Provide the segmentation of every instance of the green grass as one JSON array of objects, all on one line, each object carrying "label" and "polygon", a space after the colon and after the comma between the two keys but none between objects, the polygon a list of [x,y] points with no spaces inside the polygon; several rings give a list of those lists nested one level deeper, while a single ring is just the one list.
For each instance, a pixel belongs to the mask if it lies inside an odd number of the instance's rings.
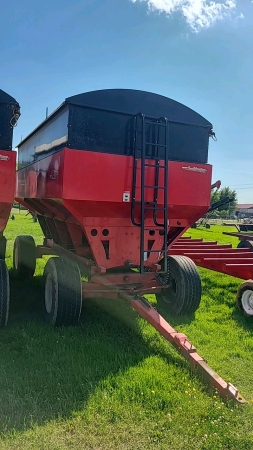
[{"label": "green grass", "polygon": [[[167,316],[168,321],[179,330],[186,333],[199,352],[220,375],[237,386],[249,403],[242,407],[226,404],[214,393],[209,391],[201,379],[192,372],[186,361],[123,301],[85,301],[80,326],[73,328],[53,329],[44,323],[41,312],[43,303],[42,276],[45,260],[38,260],[36,276],[32,281],[21,283],[11,277],[11,313],[8,327],[0,332],[0,449],[43,449],[47,450],[80,449],[103,449],[238,450],[253,450],[253,434],[252,430],[253,408],[252,378],[253,370],[253,322],[238,313],[235,303],[235,296],[240,280],[200,268],[203,285],[203,295],[201,305],[194,317],[181,319]],[[13,242],[17,234],[32,234],[38,243],[43,242],[38,224],[32,222],[31,217],[16,213],[16,220],[9,221],[6,233],[8,239],[7,262],[11,268]],[[213,226],[210,230],[190,230],[188,234],[222,242],[232,242],[236,246],[238,241],[220,233],[228,227]],[[150,301],[155,304],[155,299],[150,296]]]}]

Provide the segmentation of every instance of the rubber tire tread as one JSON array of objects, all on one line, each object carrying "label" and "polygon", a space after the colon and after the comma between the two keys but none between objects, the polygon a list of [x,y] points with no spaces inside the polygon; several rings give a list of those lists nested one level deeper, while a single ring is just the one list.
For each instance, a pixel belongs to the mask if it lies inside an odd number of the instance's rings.
[{"label": "rubber tire tread", "polygon": [[[31,235],[19,235],[15,240],[14,244],[13,253],[13,264],[14,272],[17,277],[21,279],[28,279],[33,277],[36,267],[36,247],[34,239]],[[15,252],[17,246],[18,248],[18,268],[15,267]]]},{"label": "rubber tire tread", "polygon": [[252,252],[253,250],[253,241],[247,240],[244,240],[240,241],[237,247],[238,248],[250,248]]},{"label": "rubber tire tread", "polygon": [[6,245],[7,241],[5,237],[2,235],[0,235],[0,258],[1,260],[5,260],[6,250]]},{"label": "rubber tire tread", "polygon": [[5,263],[4,260],[0,260],[0,328],[4,328],[7,325],[9,313],[10,294],[9,281],[9,274]]},{"label": "rubber tire tread", "polygon": [[241,312],[246,316],[249,317],[253,317],[249,315],[248,315],[244,309],[242,305],[242,297],[243,293],[247,290],[252,290],[253,292],[253,280],[248,280],[243,283],[242,283],[238,289],[236,297],[236,303],[239,310]]},{"label": "rubber tire tread", "polygon": [[191,259],[185,256],[176,256],[168,256],[168,269],[170,276],[172,276],[177,286],[177,291],[173,303],[170,303],[164,299],[164,295],[166,296],[166,290],[164,294],[158,294],[156,296],[159,305],[159,303],[170,312],[176,315],[185,315],[194,313],[198,308],[200,304],[202,291],[201,280],[199,273],[195,264]]},{"label": "rubber tire tread", "polygon": [[64,326],[75,326],[79,322],[82,305],[82,285],[80,271],[78,265],[74,262],[65,258],[58,257],[56,258],[50,258],[47,263],[44,270],[44,277],[46,282],[46,277],[50,274],[53,284],[53,291],[52,308],[51,313],[46,313],[46,319],[52,325],[57,327]]}]

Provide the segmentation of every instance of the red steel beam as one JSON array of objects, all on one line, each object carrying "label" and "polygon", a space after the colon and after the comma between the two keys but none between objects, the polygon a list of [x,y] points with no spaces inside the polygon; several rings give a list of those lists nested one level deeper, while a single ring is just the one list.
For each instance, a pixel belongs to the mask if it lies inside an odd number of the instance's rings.
[{"label": "red steel beam", "polygon": [[[242,264],[246,261],[242,260],[241,261],[243,262],[238,261],[235,259],[224,259],[219,260],[215,259],[211,259],[205,258],[207,259],[201,259],[195,262],[199,265],[199,266],[216,271],[223,273],[225,268],[229,265],[233,267],[233,266],[237,268],[241,268],[241,277],[244,278],[243,273],[246,270],[248,274],[248,269],[250,265],[251,264]],[[226,269],[225,274],[231,274],[231,270],[228,272]]]},{"label": "red steel beam", "polygon": [[241,254],[247,254],[252,252],[249,248],[242,248],[238,249],[228,248],[225,249],[213,248],[202,250],[204,249],[190,249],[184,250],[186,249],[180,250],[172,248],[169,251],[169,255],[183,254],[191,255],[202,254],[207,255],[211,254],[216,255],[222,254],[220,255],[227,254],[237,254],[238,251]]},{"label": "red steel beam", "polygon": [[253,254],[250,252],[201,252],[197,252],[193,253],[190,251],[183,253],[187,256],[193,259],[200,258],[214,258],[218,259],[223,258],[239,258],[248,259],[253,258]]},{"label": "red steel beam", "polygon": [[202,248],[232,248],[232,244],[219,244],[213,243],[215,244],[209,243],[202,243],[204,242],[196,243],[187,242],[185,243],[177,243],[172,245],[171,247],[174,248],[197,248],[195,249]]},{"label": "red steel beam", "polygon": [[[250,266],[248,265],[253,264],[253,257],[249,258],[248,257],[246,254],[244,258],[236,257],[221,257],[218,262],[224,263],[223,262],[227,263],[243,265]],[[217,258],[214,258],[204,257],[200,259],[204,262],[217,262]]]},{"label": "red steel beam", "polygon": [[203,239],[201,238],[197,239],[185,238],[179,238],[176,242],[175,244],[182,243],[193,243],[197,242],[195,243],[203,242]]},{"label": "red steel beam", "polygon": [[[177,243],[173,244],[173,247],[184,247],[182,246],[189,247],[197,247],[199,246],[204,247],[208,247],[217,246],[217,242],[208,242],[210,241],[202,242],[203,241],[197,242],[187,241],[185,242],[175,242]],[[224,244],[227,245],[232,245],[230,244]]]},{"label": "red steel beam", "polygon": [[222,272],[235,277],[244,279],[246,280],[253,279],[253,264],[240,264],[228,263],[224,263],[222,268]]}]

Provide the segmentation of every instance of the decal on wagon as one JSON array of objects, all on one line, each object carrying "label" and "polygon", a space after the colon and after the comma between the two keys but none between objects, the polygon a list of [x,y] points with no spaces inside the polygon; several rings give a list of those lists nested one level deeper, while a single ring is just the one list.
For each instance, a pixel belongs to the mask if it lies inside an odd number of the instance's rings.
[{"label": "decal on wagon", "polygon": [[207,169],[201,168],[199,168],[195,166],[194,167],[188,166],[183,166],[182,169],[189,171],[197,172],[202,173],[206,173],[207,171]]},{"label": "decal on wagon", "polygon": [[10,157],[9,156],[0,154],[0,161],[9,161],[10,159]]}]

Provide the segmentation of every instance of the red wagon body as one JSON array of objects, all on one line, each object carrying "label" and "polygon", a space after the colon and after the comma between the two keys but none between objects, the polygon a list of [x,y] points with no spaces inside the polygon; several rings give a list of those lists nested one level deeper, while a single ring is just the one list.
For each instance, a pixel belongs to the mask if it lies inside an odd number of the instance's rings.
[{"label": "red wagon body", "polygon": [[[66,248],[73,246],[77,255],[93,258],[96,264],[107,269],[124,266],[129,259],[134,266],[140,265],[140,229],[131,223],[131,207],[133,160],[130,156],[105,154],[64,148],[64,149],[29,166],[18,172],[18,181],[17,196],[22,203],[39,214],[46,216],[46,220],[40,219],[43,230],[47,236],[47,226],[54,241]],[[193,223],[208,210],[210,202],[211,166],[170,161],[168,164],[169,180],[168,186],[169,196],[168,212],[169,218],[168,232],[169,246]],[[144,265],[151,268],[159,261],[159,254],[163,245],[163,240],[150,212],[145,218],[145,225],[148,229],[145,234],[144,248],[151,248],[158,251],[149,254]],[[146,173],[147,183],[153,187],[155,172],[152,167],[148,167]],[[138,166],[136,196],[137,201],[141,198],[140,169]],[[151,188],[144,201],[152,203],[153,193]],[[161,208],[163,204],[163,193],[159,192],[157,204]],[[165,185],[161,175],[158,186]],[[83,246],[83,233],[88,244]],[[136,218],[140,221],[140,209],[136,214]],[[162,220],[162,213],[157,213],[158,219]],[[153,160],[147,160],[151,165]]]}]

